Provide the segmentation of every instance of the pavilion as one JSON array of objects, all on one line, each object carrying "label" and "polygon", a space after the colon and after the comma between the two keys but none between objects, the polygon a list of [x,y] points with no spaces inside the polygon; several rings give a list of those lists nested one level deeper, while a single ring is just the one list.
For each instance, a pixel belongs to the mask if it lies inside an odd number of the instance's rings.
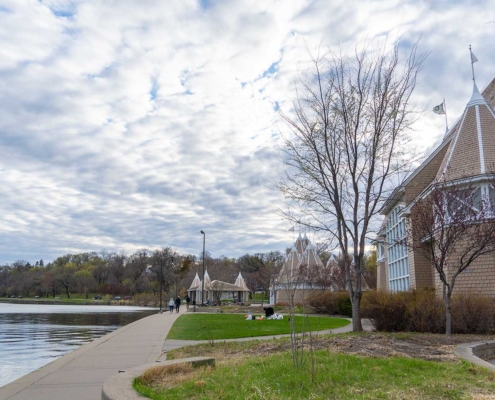
[{"label": "pavilion", "polygon": [[217,304],[223,299],[230,297],[230,296],[240,302],[244,302],[248,301],[250,292],[240,271],[239,274],[234,284],[217,280],[211,280],[207,271],[205,271],[204,278],[204,293],[202,293],[203,287],[202,281],[197,272],[190,287],[187,291],[193,305],[194,304],[198,304],[206,303],[209,299],[211,303]]}]

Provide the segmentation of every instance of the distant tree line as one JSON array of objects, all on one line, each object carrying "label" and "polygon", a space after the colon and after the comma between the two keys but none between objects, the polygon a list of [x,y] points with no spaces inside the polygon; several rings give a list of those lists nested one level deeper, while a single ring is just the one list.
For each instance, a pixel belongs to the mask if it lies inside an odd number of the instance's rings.
[{"label": "distant tree line", "polygon": [[[0,266],[0,296],[47,297],[56,297],[64,294],[68,299],[73,294],[82,294],[86,298],[94,294],[128,296],[132,296],[138,293],[151,293],[158,296],[161,282],[162,290],[174,296],[179,294],[184,295],[197,271],[201,278],[203,265],[202,254],[198,257],[193,255],[180,254],[170,248],[163,248],[158,250],[142,249],[130,255],[113,252],[91,252],[76,254],[65,254],[46,264],[42,259],[33,263],[25,260],[18,260],[11,264]],[[248,254],[238,259],[221,256],[213,259],[207,251],[205,258],[205,267],[211,278],[233,283],[241,270],[251,292],[260,291],[268,293],[270,282],[280,269],[284,260],[283,254],[279,252]]]},{"label": "distant tree line", "polygon": [[0,266],[0,295],[7,296],[33,296],[54,297],[64,292],[68,298],[75,293],[84,294],[87,299],[90,293],[118,295],[131,295],[144,292],[157,292],[162,279],[162,287],[167,290],[188,272],[195,260],[194,256],[179,254],[169,248],[157,250],[142,249],[129,256],[123,253],[93,252],[62,255],[46,265],[42,259],[32,264],[25,260],[19,260],[9,265]]},{"label": "distant tree line", "polygon": [[[161,282],[162,290],[174,297],[178,295],[184,296],[197,272],[201,279],[203,266],[202,253],[198,256],[187,254],[181,254],[168,247],[156,250],[142,249],[130,255],[113,252],[92,252],[63,255],[48,263],[41,259],[32,263],[25,260],[18,260],[11,264],[0,266],[0,296],[47,297],[56,297],[64,294],[68,299],[74,293],[87,298],[95,294],[117,296],[132,296],[139,293],[151,293],[158,296]],[[212,258],[209,252],[205,252],[205,267],[211,279],[234,283],[240,271],[252,293],[261,292],[268,296],[269,289],[282,267],[286,256],[278,250],[264,253],[246,254],[236,259],[223,256]],[[345,290],[345,282],[342,259],[338,257],[338,266],[331,268],[323,267],[320,271],[327,287],[332,287],[336,290]],[[368,260],[367,277],[371,288],[376,287],[376,257],[372,252]],[[318,252],[325,265],[331,255],[323,247]]]}]

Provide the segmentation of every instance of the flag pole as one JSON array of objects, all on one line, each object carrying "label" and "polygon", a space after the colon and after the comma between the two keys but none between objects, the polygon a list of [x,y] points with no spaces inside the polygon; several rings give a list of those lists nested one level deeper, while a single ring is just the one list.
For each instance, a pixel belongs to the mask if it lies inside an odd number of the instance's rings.
[{"label": "flag pole", "polygon": [[445,98],[443,100],[445,115],[446,130],[446,134],[447,133],[449,129],[448,128],[447,112]]},{"label": "flag pole", "polygon": [[472,78],[474,83],[475,83],[475,79],[474,68],[473,56],[472,52],[471,45],[469,45],[469,49],[471,58],[472,74]]}]

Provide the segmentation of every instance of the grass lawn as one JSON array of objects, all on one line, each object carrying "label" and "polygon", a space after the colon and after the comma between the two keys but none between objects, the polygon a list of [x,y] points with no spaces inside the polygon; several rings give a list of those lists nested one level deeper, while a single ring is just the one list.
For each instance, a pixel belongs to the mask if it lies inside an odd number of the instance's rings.
[{"label": "grass lawn", "polygon": [[[197,340],[213,340],[275,335],[282,334],[289,334],[290,330],[288,318],[286,317],[282,320],[262,320],[246,321],[243,314],[186,314],[179,317],[173,325],[166,339]],[[348,320],[338,318],[318,317],[307,317],[305,330],[309,330],[309,323],[313,331],[331,329],[342,327],[349,324]],[[300,332],[303,326],[303,317],[296,317],[296,326]]]},{"label": "grass lawn", "polygon": [[[325,350],[319,350],[315,353],[315,372],[313,381],[309,359],[304,366],[297,369],[292,366],[291,353],[287,351],[266,356],[242,356],[226,360],[217,364],[215,368],[199,368],[160,376],[158,371],[147,375],[149,379],[135,378],[134,388],[141,394],[156,400],[171,399],[274,399],[465,399],[488,399],[495,391],[495,372],[462,361],[456,362],[437,362],[401,357],[379,358],[370,358],[358,355],[338,354]],[[214,346],[220,348],[224,344],[220,343]]]}]

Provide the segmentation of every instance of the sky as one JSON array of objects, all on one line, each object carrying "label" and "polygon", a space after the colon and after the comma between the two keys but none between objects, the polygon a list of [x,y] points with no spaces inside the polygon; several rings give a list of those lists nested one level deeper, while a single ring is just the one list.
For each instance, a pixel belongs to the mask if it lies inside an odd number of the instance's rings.
[{"label": "sky", "polygon": [[254,0],[144,0],[0,0],[0,264],[21,260],[52,260],[61,254],[103,250],[131,253],[142,248],[172,247],[182,253],[200,254],[204,242],[200,230],[206,231],[206,248],[214,256],[238,257],[246,253],[282,250],[292,243],[291,225],[274,212],[274,208],[284,206],[283,196],[274,188],[281,171],[281,137],[286,129],[278,110],[290,110],[298,75],[309,69],[309,57],[320,49],[351,48],[362,41],[401,38],[405,49],[421,37],[419,51],[428,53],[413,100],[418,109],[426,109],[412,132],[411,151],[427,152],[444,136],[444,119],[428,110],[446,99],[450,124],[456,120],[469,100],[472,90],[469,44],[479,60],[475,65],[477,82],[481,90],[495,75],[495,0],[465,1],[415,1],[381,0],[366,1]]}]

